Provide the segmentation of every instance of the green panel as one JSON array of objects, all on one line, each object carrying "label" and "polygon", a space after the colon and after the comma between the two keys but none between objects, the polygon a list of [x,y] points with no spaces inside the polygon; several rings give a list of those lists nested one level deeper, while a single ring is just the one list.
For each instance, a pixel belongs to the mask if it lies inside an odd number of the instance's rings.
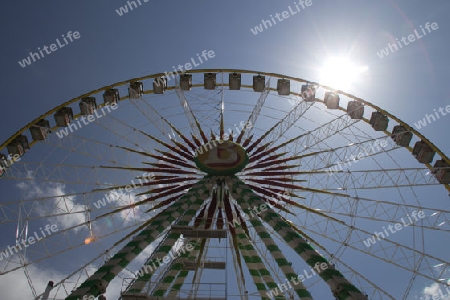
[{"label": "green panel", "polygon": [[260,269],[258,270],[262,277],[263,276],[270,276],[270,272],[266,269]]},{"label": "green panel", "polygon": [[294,240],[295,239],[300,237],[299,235],[293,232],[289,232],[285,234],[284,239],[288,242],[290,242]]},{"label": "green panel", "polygon": [[165,290],[157,290],[153,292],[153,296],[162,297],[164,296],[165,292]]},{"label": "green panel", "polygon": [[290,227],[287,223],[283,221],[280,221],[276,223],[276,225],[281,227],[281,228],[285,227],[290,228]]},{"label": "green panel", "polygon": [[174,281],[175,279],[175,277],[173,276],[166,276],[163,281],[163,283],[170,283]]},{"label": "green panel", "polygon": [[90,281],[87,281],[80,285],[80,287],[84,288],[87,287],[91,287],[96,286],[97,282],[94,280]]},{"label": "green panel", "polygon": [[98,270],[99,273],[108,272],[109,272],[116,266],[112,265],[105,265],[101,267]]},{"label": "green panel", "polygon": [[298,290],[296,290],[297,295],[302,298],[312,298],[311,294],[306,290],[300,289]]},{"label": "green panel", "polygon": [[182,269],[183,268],[183,264],[181,263],[176,263],[172,265],[171,270],[178,270],[178,271]]},{"label": "green panel", "polygon": [[361,292],[357,288],[350,284],[344,283],[340,283],[342,284],[338,284],[338,288],[339,287],[348,291],[355,292]]},{"label": "green panel", "polygon": [[172,246],[166,245],[168,246],[162,245],[164,246],[160,246],[158,250],[158,252],[160,252],[169,253],[172,248]]},{"label": "green panel", "polygon": [[279,247],[276,245],[268,245],[267,248],[270,252],[276,251],[280,251]]},{"label": "green panel", "polygon": [[283,226],[280,226],[278,222],[277,225],[276,223],[274,227],[273,225],[273,229],[278,232],[279,230],[280,232],[283,228]]},{"label": "green panel", "polygon": [[286,278],[291,278],[292,281],[292,278],[296,278],[299,276],[295,273],[287,273],[286,276]]},{"label": "green panel", "polygon": [[306,263],[311,266],[315,266],[317,262],[318,263],[326,263],[328,266],[328,263],[326,259],[320,256],[314,255],[316,256],[312,256],[310,259],[306,260]]},{"label": "green panel", "polygon": [[188,209],[186,212],[187,215],[195,215],[197,211],[192,209]]},{"label": "green panel", "polygon": [[148,273],[144,275],[139,278],[139,281],[146,281],[150,280],[150,279],[152,275],[151,273]]},{"label": "green panel", "polygon": [[[194,204],[198,205],[203,203],[205,201],[201,199],[195,199],[197,200],[193,201],[193,205]],[[194,213],[192,214],[194,214],[197,212],[194,210],[193,209]],[[210,192],[208,191],[204,192],[206,193]]]},{"label": "green panel", "polygon": [[249,222],[254,226],[263,226],[262,222],[256,219],[253,219]]},{"label": "green panel", "polygon": [[94,295],[99,295],[99,293],[100,295],[99,290],[97,286],[93,286],[93,288],[92,286],[89,292]]},{"label": "green panel", "polygon": [[165,220],[166,219],[162,220],[156,220],[151,224],[154,225],[161,225],[161,222],[162,224]]},{"label": "green panel", "polygon": [[236,235],[238,237],[236,238],[243,239],[247,239],[247,235],[244,233],[240,233]]},{"label": "green panel", "polygon": [[278,285],[276,283],[272,282],[268,282],[267,285],[269,288],[269,289],[273,289],[278,287]]},{"label": "green panel", "polygon": [[119,252],[115,255],[114,256],[115,259],[120,258],[122,259],[130,253],[127,252]]},{"label": "green panel", "polygon": [[105,275],[102,279],[107,280],[105,281],[109,282],[116,276],[112,273],[109,273]]},{"label": "green panel", "polygon": [[304,244],[298,244],[297,247],[294,248],[295,251],[300,254],[306,251],[307,250],[309,250],[304,247]]},{"label": "green panel", "polygon": [[247,245],[243,248],[248,251],[253,250],[254,250],[253,246],[250,244]]},{"label": "green panel", "polygon": [[291,263],[289,262],[284,258],[280,258],[275,260],[280,267],[285,266],[291,266]]},{"label": "green panel", "polygon": [[270,234],[268,232],[264,231],[265,232],[262,232],[259,234],[262,239],[269,238],[271,238]]},{"label": "green panel", "polygon": [[135,248],[131,250],[131,252],[137,255],[139,255],[144,249],[139,247],[135,247]]},{"label": "green panel", "polygon": [[140,246],[138,245],[142,242],[140,241],[130,241],[127,245],[127,246],[131,246],[135,247]]},{"label": "green panel", "polygon": [[177,239],[181,236],[180,235],[179,233],[171,232],[167,235],[168,240],[169,239]]},{"label": "green panel", "polygon": [[152,230],[146,229],[142,231],[137,235],[140,236],[147,236],[151,237]]},{"label": "green panel", "polygon": [[158,231],[160,233],[164,232],[167,228],[167,227],[159,225],[159,226],[155,228],[155,231]]},{"label": "green panel", "polygon": [[251,263],[252,263],[252,261],[251,257],[247,256],[243,256],[245,263],[248,263],[246,264]]},{"label": "green panel", "polygon": [[262,259],[258,256],[253,256],[252,258],[252,262],[255,263],[262,263]]},{"label": "green panel", "polygon": [[124,268],[129,264],[129,261],[128,261],[124,259],[122,260],[117,264],[120,266]]}]

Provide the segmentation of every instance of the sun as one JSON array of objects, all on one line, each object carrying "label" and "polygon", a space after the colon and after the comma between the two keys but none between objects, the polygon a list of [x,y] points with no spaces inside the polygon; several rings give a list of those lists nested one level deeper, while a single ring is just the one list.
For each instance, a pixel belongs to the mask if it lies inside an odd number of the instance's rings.
[{"label": "sun", "polygon": [[352,85],[361,80],[363,74],[368,71],[368,67],[363,65],[358,65],[346,58],[338,57],[334,57],[336,58],[331,58],[326,61],[320,71],[320,84],[323,85],[329,86],[336,89],[342,90],[349,89]]}]

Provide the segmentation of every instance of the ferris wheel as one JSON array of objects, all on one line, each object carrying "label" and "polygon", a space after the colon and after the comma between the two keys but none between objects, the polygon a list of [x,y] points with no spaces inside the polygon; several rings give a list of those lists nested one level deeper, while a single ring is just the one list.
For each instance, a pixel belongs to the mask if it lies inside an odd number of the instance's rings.
[{"label": "ferris wheel", "polygon": [[24,126],[0,146],[1,180],[0,225],[3,236],[0,240],[0,279],[17,278],[27,283],[29,299],[417,299],[424,287],[435,286],[445,291],[450,285],[450,258],[448,242],[450,235],[450,212],[448,206],[450,187],[450,159],[429,140],[403,121],[378,106],[339,90],[302,79],[273,73],[225,69],[200,69],[177,75],[159,73],[106,86],[65,102]]}]

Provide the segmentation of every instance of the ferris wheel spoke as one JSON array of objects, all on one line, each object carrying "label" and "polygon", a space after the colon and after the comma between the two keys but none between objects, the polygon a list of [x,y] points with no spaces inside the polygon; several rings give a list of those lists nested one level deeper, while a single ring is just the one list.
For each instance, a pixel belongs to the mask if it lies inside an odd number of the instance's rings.
[{"label": "ferris wheel spoke", "polygon": [[42,142],[52,148],[58,148],[65,156],[71,153],[79,155],[87,160],[94,160],[97,162],[105,162],[122,165],[125,162],[127,157],[123,157],[123,153],[115,153],[118,149],[112,148],[110,143],[105,143],[98,140],[85,137],[74,134],[72,134],[62,139],[49,139]]},{"label": "ferris wheel spoke", "polygon": [[[251,113],[248,118],[246,124],[255,124],[260,114],[261,110],[264,105],[268,95],[269,95],[270,89],[270,77],[269,77],[265,85],[265,87],[258,99]],[[252,131],[253,130],[246,130],[246,128],[244,128],[239,135],[236,140],[237,143],[239,143],[243,140],[246,140],[250,135]]]},{"label": "ferris wheel spoke", "polygon": [[283,135],[287,131],[303,116],[304,116],[313,105],[314,103],[309,102],[301,101],[294,108],[294,109],[289,112],[276,126],[275,130],[271,131],[267,136],[267,140],[273,144],[277,142]]},{"label": "ferris wheel spoke", "polygon": [[[227,224],[231,234],[232,242],[237,257],[243,256],[245,265],[250,273],[252,280],[256,287],[257,291],[262,298],[265,298],[267,289],[272,289],[276,287],[273,277],[270,272],[262,262],[255,248],[256,246],[249,240],[248,229],[243,220],[241,215],[231,204],[230,194],[226,193],[222,201],[224,205],[225,214],[229,222]],[[233,221],[239,218],[240,225],[237,226]],[[234,223],[233,226],[230,222]]]},{"label": "ferris wheel spoke", "polygon": [[314,194],[308,201],[308,206],[312,209],[316,209],[322,212],[330,214],[335,214],[343,217],[354,218],[355,220],[364,219],[381,222],[398,223],[414,211],[423,211],[426,216],[419,225],[411,224],[412,227],[416,226],[431,230],[449,230],[442,226],[450,223],[450,211],[444,209],[425,206],[420,206],[407,203],[397,203],[379,199],[373,199],[361,197],[347,197],[333,196]]},{"label": "ferris wheel spoke", "polygon": [[[151,287],[153,295],[158,296],[163,296],[168,288],[167,283],[173,283],[172,280],[174,280],[175,276],[180,265],[178,259],[173,262],[169,266],[165,266],[159,273],[160,278],[156,280],[161,284],[156,284]],[[178,240],[180,236],[180,233],[170,232],[166,237],[158,246],[153,253],[152,260],[148,259],[148,264],[149,264],[156,259],[164,257],[176,243],[174,240]],[[144,288],[148,281],[155,273],[151,273],[146,276],[150,278],[138,278],[133,285],[131,285],[127,292],[132,293],[140,292]],[[176,220],[175,220],[174,224],[179,225],[186,225],[190,222],[193,217],[192,209],[189,213],[186,213]],[[197,252],[197,245],[192,252],[191,250],[191,255],[195,255]],[[182,257],[187,257],[187,254]],[[171,279],[168,278],[169,275]],[[180,247],[184,247],[183,245]],[[160,269],[156,269],[156,271]],[[182,281],[184,282],[184,278]]]},{"label": "ferris wheel spoke", "polygon": [[250,242],[248,238],[243,229],[238,226],[234,228],[236,236],[236,242],[239,246],[239,250],[244,258],[244,262],[246,266],[250,272],[252,279],[260,296],[263,298],[267,297],[266,293],[267,289],[274,289],[277,285],[275,284],[272,276],[268,269],[261,263],[260,264],[260,259],[258,254],[254,247]]},{"label": "ferris wheel spoke", "polygon": [[[257,153],[265,149],[270,145],[272,145],[288,130],[292,127],[294,123],[298,121],[302,116],[304,114],[313,106],[313,103],[302,101],[291,111],[281,120],[274,125],[268,130],[258,139],[247,148],[247,151],[250,152],[263,141],[267,143],[255,150]],[[274,148],[277,149],[282,147],[280,145]]]},{"label": "ferris wheel spoke", "polygon": [[[138,188],[143,185],[141,179],[148,181],[143,168],[142,172],[143,176],[135,176],[136,184],[134,180],[123,179],[124,173],[119,171],[115,172],[109,172],[107,181],[103,172],[104,168],[100,167],[66,164],[51,164],[41,165],[37,163],[27,163],[17,162],[11,169],[9,174],[4,177],[11,181],[18,181],[17,186],[21,189],[25,191],[42,184],[42,189],[54,196],[58,196],[66,194],[73,196],[82,195],[83,193],[65,192],[76,186],[85,186],[84,192],[94,193],[101,189],[108,190],[113,190],[123,185],[127,186],[134,183],[133,187]],[[45,199],[44,191],[40,192],[41,197],[37,195],[36,199]],[[23,198],[19,201],[29,201],[29,195],[28,198]],[[2,202],[7,205],[10,202]],[[67,178],[65,181],[61,178]],[[126,171],[126,168],[121,169]]]},{"label": "ferris wheel spoke", "polygon": [[[265,211],[261,213],[261,217],[272,227],[279,226],[283,226],[285,235],[283,239],[293,247],[294,243],[297,245],[303,245],[302,247],[293,249],[312,267],[314,267],[314,263],[311,263],[311,259],[315,257],[314,261],[320,261],[326,263],[328,267],[324,270],[318,271],[318,275],[328,284],[333,294],[337,295],[344,293],[362,299],[366,298],[360,291],[344,278],[342,274],[336,270],[334,268],[328,261],[310,247],[304,238],[300,236],[296,233],[293,235],[290,233],[292,229],[286,222],[282,221],[281,217],[269,208]],[[251,204],[255,204],[260,206],[262,201],[244,184],[238,179],[234,177],[232,182],[230,182],[230,187],[232,188],[233,198],[242,198],[248,201],[252,199]],[[341,285],[338,292],[336,288]],[[325,274],[330,273],[329,276]]]},{"label": "ferris wheel spoke", "polygon": [[[40,203],[41,205],[59,198],[63,199],[64,198],[74,198],[80,196],[84,197],[84,202],[91,204],[97,200],[105,197],[105,193],[101,194],[99,193],[114,191],[114,190],[127,187],[129,185],[120,185],[112,183],[95,183],[94,185],[92,182],[95,182],[93,177],[93,181],[79,182],[75,183],[86,185],[91,182],[92,184],[88,184],[93,188],[89,191],[82,192],[76,193],[68,193],[63,191],[58,191],[58,193],[54,195],[52,194],[48,196],[42,195],[38,197],[27,197],[15,200],[5,201],[0,205],[5,207],[14,205],[18,203],[24,204],[31,203],[30,205],[36,202]],[[41,183],[55,183],[66,184],[69,182],[59,182],[51,180],[46,180]],[[83,169],[83,166],[69,166],[78,169]],[[116,194],[119,200],[122,194],[118,193],[120,194]],[[193,178],[183,178],[183,180],[188,180]],[[40,181],[36,181],[36,185],[40,183]],[[22,178],[25,180],[29,180],[29,178]],[[87,168],[92,169],[92,166]],[[142,178],[137,176],[136,178]],[[164,183],[162,179],[161,183]],[[136,187],[137,189],[139,185]],[[97,186],[97,188],[93,187]]]},{"label": "ferris wheel spoke", "polygon": [[[113,125],[117,127],[119,127],[119,125],[123,125],[127,123],[122,122],[118,122],[118,118],[111,116],[110,117],[112,125],[107,126],[100,122],[96,121],[96,124],[101,128],[107,132],[111,133],[114,137],[115,136],[119,138],[116,140],[122,141],[120,142],[126,141],[131,145],[136,146],[144,150],[144,149],[140,147],[139,143],[137,143],[138,139],[136,136],[134,140],[130,139],[133,135],[141,132],[136,127],[125,126],[131,130],[120,135],[116,132],[118,132],[119,128],[116,129]],[[111,144],[108,146],[111,147]]]},{"label": "ferris wheel spoke", "polygon": [[[395,266],[408,272],[412,272],[436,283],[441,284],[440,280],[435,278],[442,278],[447,271],[449,267],[448,263],[438,263],[441,259],[430,258],[429,256],[423,253],[419,252],[411,258],[402,255],[401,251],[399,251],[400,245],[393,242],[394,246],[389,249],[382,246],[380,251],[376,252],[371,252],[361,247],[358,247],[351,243],[346,243],[345,246],[362,254],[367,255]],[[304,230],[329,240],[335,243],[342,244],[342,242],[330,236],[309,228],[305,228]],[[428,258],[426,267],[422,267],[423,271],[432,271],[427,274],[412,267],[416,265],[417,260],[421,261]],[[441,265],[442,272],[432,272],[435,265]],[[401,261],[403,263],[398,263],[397,261]],[[363,240],[362,237],[359,242]]]},{"label": "ferris wheel spoke", "polygon": [[[104,266],[106,268],[115,266],[120,261],[121,261],[119,269],[123,269],[123,265],[129,264],[130,260],[134,258],[140,253],[152,242],[156,239],[160,232],[170,226],[172,221],[176,220],[181,214],[177,211],[180,207],[185,211],[183,218],[184,219],[191,217],[198,209],[204,200],[208,198],[209,194],[206,188],[208,182],[206,179],[202,179],[182,197],[177,201],[162,211],[156,216],[147,222],[149,224],[145,226],[146,230],[142,230],[138,235],[121,250],[114,255]],[[80,296],[89,295],[97,295],[100,293],[95,288],[87,290],[79,288],[66,298],[68,300],[75,299]],[[86,284],[90,282],[95,284],[97,282],[96,275],[104,270],[98,270],[86,280]],[[115,270],[112,273],[110,269],[111,276],[108,280],[107,285],[121,270]],[[166,249],[166,253],[156,254],[160,259],[168,253]],[[191,196],[198,193],[201,194],[201,198],[196,198]],[[133,253],[130,249],[134,249]],[[194,198],[192,201],[190,197]],[[189,210],[185,210],[189,207]]]},{"label": "ferris wheel spoke", "polygon": [[[351,273],[352,277],[355,281],[363,281],[369,284],[370,288],[365,288],[366,293],[371,294],[368,292],[371,288],[373,295],[369,295],[369,299],[373,298],[377,294],[389,297],[391,299],[395,299],[395,297],[391,295],[381,288],[375,283],[349,265],[329,251],[329,250],[318,242],[310,235],[301,230],[297,226],[293,225],[292,226],[297,232],[305,237],[309,241],[329,256],[332,260],[337,262]],[[361,282],[359,286],[364,287],[365,285]],[[288,220],[282,218],[286,221]]]},{"label": "ferris wheel spoke", "polygon": [[[309,210],[310,213],[318,215],[324,218],[333,222],[338,223],[350,231],[356,232],[359,237],[363,236],[360,241],[354,241],[356,245],[356,243],[365,240],[369,237],[373,236],[374,234],[358,227],[352,226],[343,221],[325,214],[319,211],[313,210]],[[392,240],[387,237],[383,238],[384,243],[388,243],[392,246],[402,250],[402,253],[409,251],[419,255],[423,255],[425,257],[430,259],[435,260],[436,264],[445,264],[449,268],[450,264],[439,258],[431,255],[423,253],[406,245],[402,245]],[[405,255],[404,259],[406,260],[407,258]],[[327,234],[326,232],[323,234]]]},{"label": "ferris wheel spoke", "polygon": [[[257,237],[263,242],[268,253],[274,260],[277,264],[277,266],[283,275],[283,277],[289,280],[293,277],[296,277],[296,273],[289,262],[278,247],[273,239],[267,231],[260,219],[252,218],[249,222],[252,226],[252,230],[256,233]],[[250,214],[252,213],[250,205],[243,201],[238,198],[235,199],[245,213]],[[307,291],[305,286],[302,283],[298,288],[294,289],[296,293],[300,296]],[[273,288],[273,280],[272,280],[270,284],[268,283],[269,288]],[[266,262],[266,266],[271,265]]]},{"label": "ferris wheel spoke", "polygon": [[[202,131],[199,127],[199,125],[205,127],[213,129],[213,128],[218,129],[220,124],[221,100],[216,90],[207,90],[203,93],[198,93],[194,89],[184,94],[184,95],[192,110],[195,111],[197,122],[200,125],[195,124],[201,136]],[[203,87],[203,84],[199,85]],[[208,141],[204,141],[205,143]]]},{"label": "ferris wheel spoke", "polygon": [[[144,224],[136,228],[117,241],[112,245],[103,253],[101,253],[88,261],[81,267],[68,275],[55,284],[54,286],[57,287],[64,284],[67,281],[73,277],[77,275],[79,276],[86,268],[100,259],[106,254],[104,253],[110,253],[115,248],[119,246],[124,242],[129,239],[135,234],[140,231],[144,226],[145,228],[146,223],[144,223]],[[135,226],[130,226],[121,230],[122,231],[126,230],[133,227]],[[71,287],[72,288],[76,287],[76,285]],[[42,294],[38,296],[38,297],[42,296]],[[85,273],[88,274],[88,272]]]},{"label": "ferris wheel spoke", "polygon": [[[141,147],[142,143],[141,143],[136,142],[140,140],[136,135],[136,139],[131,141],[129,140],[128,136],[133,133],[138,134],[138,132],[141,138],[143,137],[148,138],[148,137],[144,132],[144,128],[136,128],[135,126],[131,126],[130,124],[125,121],[121,120],[117,117],[113,116],[110,116],[110,120],[111,119],[115,122],[120,125],[124,128],[126,128],[130,131],[128,131],[122,135],[128,137],[124,139],[120,139],[121,143],[124,140],[129,142],[131,146],[137,147],[141,149],[141,151],[147,152],[151,152],[148,150]],[[145,100],[141,101],[139,102],[145,102]],[[117,124],[116,127],[120,127]]]},{"label": "ferris wheel spoke", "polygon": [[[245,223],[248,223],[247,226],[250,230],[249,235],[250,240],[255,241],[254,246],[255,249],[258,253],[262,260],[264,260],[266,266],[271,272],[273,279],[276,279],[280,283],[286,280],[284,273],[280,269],[277,263],[274,259],[270,259],[272,256],[269,250],[266,246],[264,242],[260,239],[258,235],[252,227],[248,225],[250,225],[249,220]],[[275,239],[282,244],[286,244],[286,242],[280,238],[276,232],[270,228],[265,228],[272,236]],[[294,291],[291,291],[290,295],[291,297]]]},{"label": "ferris wheel spoke", "polygon": [[[312,214],[323,217],[327,224],[327,226],[319,225],[322,222],[318,221],[315,226],[307,225],[304,230],[312,232],[340,244],[344,243],[344,245],[363,253],[367,253],[368,251],[362,247],[363,241],[367,241],[368,239],[375,238],[374,234],[357,226],[352,226],[343,221],[324,214],[322,212],[311,210],[309,215],[310,219]],[[429,265],[424,266],[420,269],[415,270],[416,272],[421,270],[426,271],[431,271],[435,265],[440,265],[442,270],[439,274],[430,274],[433,276],[438,275],[439,279],[444,273],[450,269],[450,264],[442,259],[433,255],[422,252],[411,247],[397,242],[390,239],[388,233],[387,236],[383,236],[382,242],[374,244],[370,247],[377,248],[371,252],[371,255],[380,259],[386,259],[379,256],[379,252],[385,254],[385,256],[390,258],[392,263],[394,263],[392,260],[400,261],[407,265],[411,266],[415,265],[414,260],[418,258],[424,262],[428,262]],[[356,238],[352,238],[351,241],[346,238],[340,241],[332,237],[334,237],[338,231],[345,231],[355,233]],[[339,229],[335,226],[328,226],[330,222],[338,224],[343,228]],[[432,278],[431,276],[420,272],[418,274],[428,279]],[[324,232],[319,232],[314,228],[324,228]],[[434,279],[435,282],[440,283],[438,279]],[[390,245],[384,247],[384,243]],[[396,264],[395,265],[400,266],[400,264]]]},{"label": "ferris wheel spoke", "polygon": [[[142,98],[138,100],[133,99],[131,102],[141,114],[145,117],[147,121],[148,121],[155,126],[154,127],[158,129],[162,136],[168,136],[169,132],[168,126],[167,122],[155,108],[147,101],[143,98]],[[137,105],[137,102],[144,102],[145,107],[146,105],[146,110],[142,109],[141,106]]]},{"label": "ferris wheel spoke", "polygon": [[201,136],[202,129],[201,131],[200,125],[195,116],[187,100],[184,92],[181,88],[179,84],[178,78],[175,78],[176,82],[175,91],[177,95],[181,105],[184,111],[184,113],[189,123],[190,127],[191,133],[199,137]]},{"label": "ferris wheel spoke", "polygon": [[320,183],[323,189],[332,191],[335,190],[345,191],[371,189],[382,189],[417,186],[427,186],[440,185],[436,178],[428,174],[430,170],[422,168],[404,168],[400,169],[388,169],[352,171],[341,171],[335,172],[332,176],[324,175],[320,173],[311,172],[308,176],[309,180],[308,182],[311,187]]},{"label": "ferris wheel spoke", "polygon": [[[400,147],[389,144],[385,147],[381,148],[380,143],[385,137],[379,138],[371,138],[367,140],[349,144],[349,145],[312,152],[300,156],[305,167],[311,170],[322,170],[326,168],[331,172],[340,170],[338,166],[336,169],[336,166],[343,165],[345,168],[347,163],[356,163],[358,160],[379,155],[383,153],[399,149]],[[374,144],[377,149],[374,149]]]},{"label": "ferris wheel spoke", "polygon": [[[71,240],[68,234],[74,233],[78,236],[83,235],[83,231],[78,232],[80,228],[82,228],[90,223],[91,221],[87,221],[82,223],[74,225],[58,231],[50,236],[46,236],[43,232],[44,237],[38,239],[43,241],[43,253],[41,258],[34,258],[30,264],[39,262],[48,259],[49,257],[61,254],[69,250],[77,248],[81,246],[84,242],[81,244],[76,244],[76,240],[75,240],[73,235],[71,234]],[[67,241],[67,245],[71,246],[65,251],[55,252],[48,251],[53,247],[46,247],[45,244],[46,243],[56,244],[51,241],[60,235],[63,235]],[[60,217],[59,213],[47,216],[47,220],[52,220],[51,216],[52,217]],[[70,214],[72,216],[78,213],[83,215],[85,211],[76,211],[78,212],[71,211]],[[102,218],[100,216],[94,220],[92,222],[96,222],[98,220]],[[36,256],[38,253],[35,249],[33,252]],[[10,272],[15,270],[18,268],[15,268],[7,271]],[[64,205],[60,209],[67,209]],[[104,236],[105,237],[115,233],[115,232]],[[123,228],[122,224],[117,228]],[[88,236],[93,233],[87,233]],[[46,241],[50,238],[50,242]],[[99,238],[103,237],[103,236],[99,236]],[[130,227],[125,227],[126,229]],[[84,238],[80,238],[84,240]]]},{"label": "ferris wheel spoke", "polygon": [[[290,139],[289,140],[269,149],[264,151],[255,157],[261,158],[275,151],[282,149],[283,152],[288,152],[294,156],[298,156],[304,151],[311,148],[315,145],[320,144],[328,138],[342,131],[357,122],[359,120],[346,120],[347,116],[343,115],[320,126],[315,129],[302,134]],[[303,103],[308,108],[312,106],[311,104],[306,102],[301,102],[299,106]]]},{"label": "ferris wheel spoke", "polygon": [[[162,270],[156,269],[160,271],[158,275],[155,279],[155,283],[149,287],[152,291],[153,296],[158,296],[163,297],[166,292],[169,291],[177,274],[181,266],[184,265],[182,261],[183,257],[178,257],[170,262],[168,265],[163,267]],[[167,243],[166,248],[169,248],[175,245],[173,242],[171,243]],[[179,234],[175,235],[171,233],[170,238],[179,237]],[[155,254],[162,251],[161,247],[155,250]],[[132,291],[135,292],[137,287],[136,285]],[[181,247],[184,247],[186,244],[181,243]],[[131,290],[127,291],[131,293]],[[173,247],[174,251],[175,253],[175,249]],[[178,239],[176,243],[178,243]]]},{"label": "ferris wheel spoke", "polygon": [[[6,269],[6,265],[4,268],[0,273],[0,274],[4,275],[10,273],[19,269],[24,266],[30,266],[53,258],[73,250],[85,246],[84,238],[79,238],[80,241],[74,241],[74,237],[73,233],[70,238],[66,237],[64,241],[68,246],[62,250],[56,251],[49,251],[54,247],[45,246],[46,241],[45,240],[50,238],[48,236],[43,238],[41,243],[44,243],[44,248],[40,257],[28,261],[23,265],[19,263],[19,266],[13,267]],[[83,224],[78,224],[69,228],[63,229],[65,230],[60,230],[51,236],[53,239],[55,236],[62,235],[70,230],[78,227],[87,225],[88,221]],[[120,230],[108,233],[108,234],[97,236],[98,239],[106,238],[113,235],[118,232],[127,230],[137,225],[130,225],[132,226],[124,227]],[[77,236],[81,236],[83,232],[79,232]],[[52,246],[60,243],[52,242]],[[14,261],[10,260],[7,262],[11,263]],[[33,253],[37,254],[37,251],[33,251]]]},{"label": "ferris wheel spoke", "polygon": [[247,290],[246,287],[246,281],[245,279],[243,266],[241,256],[238,250],[238,245],[236,245],[235,246],[233,237],[230,236],[232,235],[228,235],[228,240],[230,247],[234,250],[230,251],[233,259],[233,265],[236,272],[242,279],[237,281],[238,288],[240,296],[241,295],[245,295]]},{"label": "ferris wheel spoke", "polygon": [[[302,139],[296,139],[294,143],[290,147],[290,152],[293,155],[298,155],[309,149],[312,149],[314,146],[319,145],[324,141],[340,132],[344,131],[344,130],[358,122],[360,120],[354,120],[350,119],[347,115],[343,115],[339,117],[307,133],[302,135]],[[318,147],[320,151],[322,149]]]}]

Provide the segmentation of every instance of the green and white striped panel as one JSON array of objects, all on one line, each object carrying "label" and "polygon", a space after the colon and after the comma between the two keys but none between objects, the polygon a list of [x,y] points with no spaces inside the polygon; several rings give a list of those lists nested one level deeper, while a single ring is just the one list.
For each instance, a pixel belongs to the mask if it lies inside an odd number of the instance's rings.
[{"label": "green and white striped panel", "polygon": [[98,296],[100,293],[100,289],[104,288],[137,256],[152,242],[158,238],[161,233],[183,214],[191,214],[196,212],[191,208],[195,203],[199,206],[209,195],[208,185],[210,179],[204,178],[197,183],[184,195],[176,202],[167,208],[155,217],[152,223],[143,230],[108,261],[74,291],[65,300],[77,300],[85,295],[89,295]]},{"label": "green and white striped panel", "polygon": [[[276,244],[269,233],[260,220],[256,215],[251,209],[252,205],[256,205],[256,202],[252,202],[248,194],[242,188],[241,190],[245,192],[238,193],[237,190],[230,187],[231,194],[243,210],[248,216],[256,216],[248,220],[253,226],[254,229],[257,233],[266,246],[267,249],[271,254],[285,276],[289,281],[293,278],[297,279],[297,275],[291,265]],[[301,299],[310,300],[313,298],[301,282],[298,282],[298,285],[293,285],[294,290]],[[279,287],[275,284],[274,286],[270,287],[270,290]]]},{"label": "green and white striped panel", "polygon": [[[300,255],[312,269],[318,264],[326,263],[326,268],[318,268],[318,274],[329,286],[334,296],[341,300],[347,299],[358,300],[368,300],[367,296],[365,295],[351,283],[331,264],[300,235],[272,209],[270,207],[261,213],[261,218],[275,230],[279,233],[282,238]],[[264,203],[248,186],[235,176],[229,183],[233,192],[252,205],[260,206]]]}]

